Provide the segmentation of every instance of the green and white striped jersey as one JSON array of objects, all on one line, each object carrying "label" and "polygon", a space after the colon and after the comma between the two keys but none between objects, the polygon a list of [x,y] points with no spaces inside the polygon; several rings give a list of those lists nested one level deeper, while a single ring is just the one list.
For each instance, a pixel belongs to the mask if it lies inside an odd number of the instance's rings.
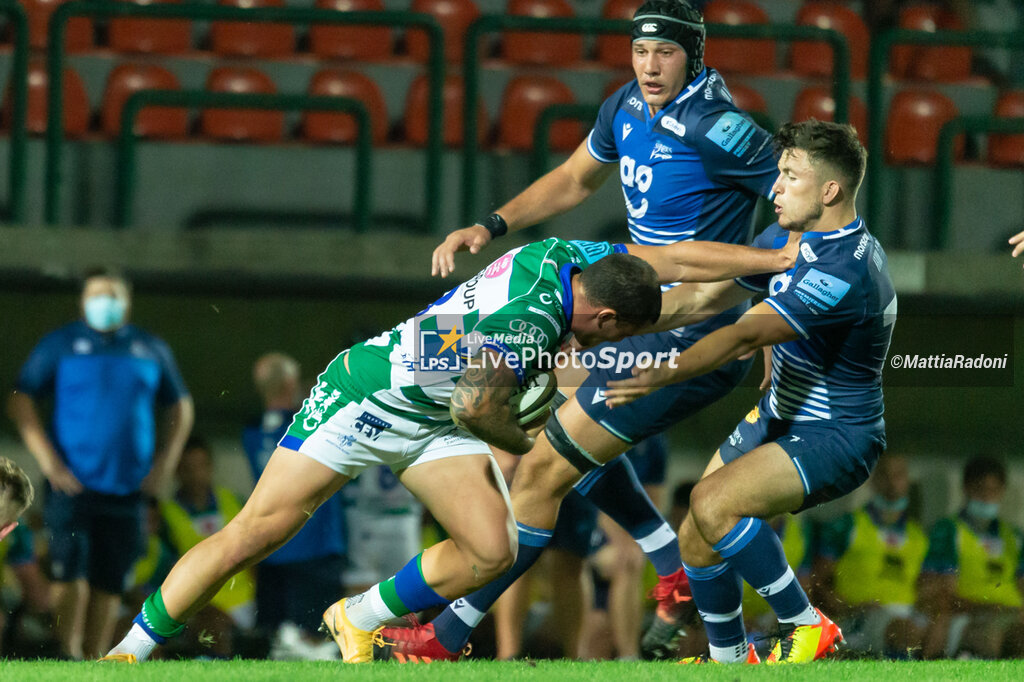
[{"label": "green and white striped jersey", "polygon": [[353,346],[348,353],[348,372],[343,365],[344,353],[331,363],[320,378],[333,386],[343,386],[346,400],[364,396],[386,411],[414,421],[430,423],[450,422],[449,407],[453,388],[465,370],[467,361],[486,347],[500,353],[516,371],[520,383],[541,354],[555,354],[570,335],[570,322],[573,310],[571,275],[613,252],[624,252],[624,247],[604,242],[569,241],[552,238],[510,250],[467,281],[452,289],[414,317],[380,335]]}]

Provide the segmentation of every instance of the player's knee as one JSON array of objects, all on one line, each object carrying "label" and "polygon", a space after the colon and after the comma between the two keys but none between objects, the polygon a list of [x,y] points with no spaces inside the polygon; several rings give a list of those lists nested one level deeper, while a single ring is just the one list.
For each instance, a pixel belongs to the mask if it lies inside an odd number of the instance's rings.
[{"label": "player's knee", "polygon": [[567,464],[545,439],[538,439],[538,445],[543,445],[531,451],[530,456],[522,460],[513,480],[513,498],[524,493],[548,495],[560,499],[567,494],[576,480],[575,476],[567,475]]},{"label": "player's knee", "polygon": [[691,494],[690,505],[690,514],[698,530],[703,538],[712,543],[720,539],[722,522],[723,522],[722,496],[716,493],[714,484],[709,484],[706,479],[697,484]]},{"label": "player's knee", "polygon": [[467,558],[470,562],[474,575],[479,584],[484,584],[500,576],[510,569],[515,561],[518,548],[517,540],[513,534],[492,533],[477,538],[466,547]]}]

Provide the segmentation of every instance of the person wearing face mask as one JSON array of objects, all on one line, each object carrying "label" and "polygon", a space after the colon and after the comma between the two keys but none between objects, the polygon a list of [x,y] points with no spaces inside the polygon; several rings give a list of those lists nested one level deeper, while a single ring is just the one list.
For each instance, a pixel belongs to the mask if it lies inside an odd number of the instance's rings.
[{"label": "person wearing face mask", "polygon": [[866,505],[822,527],[819,536],[818,556],[814,560],[815,591],[819,601],[838,617],[850,648],[878,656],[904,658],[919,652],[926,620],[915,608],[918,598],[917,584],[927,549],[927,537],[921,525],[908,514],[910,482],[907,460],[899,455],[885,455],[879,461],[871,480],[873,495]]},{"label": "person wearing face mask", "polygon": [[1019,530],[999,518],[1000,506],[1006,491],[1007,473],[1004,463],[990,456],[979,456],[967,462],[963,474],[964,506],[956,516],[940,520],[932,529],[921,582],[921,603],[930,609],[932,618],[924,646],[924,657],[933,658],[969,655],[985,658],[1024,658],[1024,625],[1021,620],[1024,567],[1022,556],[1024,537]]},{"label": "person wearing face mask", "polygon": [[[46,479],[45,519],[49,536],[49,571],[54,581],[55,622],[63,656],[78,659],[107,651],[128,575],[143,546],[142,520],[145,494],[156,495],[173,474],[193,421],[193,403],[169,348],[162,340],[128,322],[132,304],[129,283],[117,273],[96,269],[85,275],[81,298],[81,318],[46,335],[29,354],[7,408],[27,448],[36,459]],[[49,419],[44,418],[44,405],[50,410]]]}]

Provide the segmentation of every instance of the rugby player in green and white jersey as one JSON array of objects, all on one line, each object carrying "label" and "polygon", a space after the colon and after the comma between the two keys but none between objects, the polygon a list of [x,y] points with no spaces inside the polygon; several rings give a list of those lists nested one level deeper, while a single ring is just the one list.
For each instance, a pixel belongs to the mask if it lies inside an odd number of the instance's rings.
[{"label": "rugby player in green and white jersey", "polygon": [[661,305],[660,281],[723,279],[750,273],[773,272],[787,267],[779,251],[697,242],[643,248],[655,267],[627,253],[622,245],[549,239],[512,250],[411,319],[338,355],[323,373],[272,456],[245,507],[224,529],[194,547],[176,564],[159,590],[147,599],[131,630],[103,660],[134,662],[146,659],[155,646],[180,633],[186,623],[234,574],[264,558],[293,536],[321,503],[366,468],[386,463],[446,529],[451,537],[416,556],[392,578],[327,608],[324,622],[348,662],[370,662],[374,630],[396,616],[446,604],[502,574],[513,562],[517,549],[517,534],[508,494],[488,445],[519,455],[531,449],[534,439],[518,424],[507,401],[541,353],[555,354],[570,338],[581,348],[621,339],[657,322]]}]

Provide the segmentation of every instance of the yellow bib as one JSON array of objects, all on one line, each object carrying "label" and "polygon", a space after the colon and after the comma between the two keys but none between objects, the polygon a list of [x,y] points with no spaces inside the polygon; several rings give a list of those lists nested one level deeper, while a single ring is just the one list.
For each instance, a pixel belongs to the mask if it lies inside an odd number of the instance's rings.
[{"label": "yellow bib", "polygon": [[957,591],[960,596],[975,603],[1016,607],[1022,607],[1022,598],[1017,585],[1016,573],[1020,550],[1017,538],[1011,526],[1003,522],[999,522],[999,539],[986,545],[976,533],[962,520],[956,519],[957,532],[956,539],[959,561]]},{"label": "yellow bib", "polygon": [[917,597],[916,584],[927,551],[927,537],[919,524],[912,520],[907,522],[903,537],[886,539],[885,531],[874,523],[869,514],[862,509],[853,513],[854,523],[849,546],[835,566],[835,588],[837,595],[853,606],[871,602],[914,605]]}]

